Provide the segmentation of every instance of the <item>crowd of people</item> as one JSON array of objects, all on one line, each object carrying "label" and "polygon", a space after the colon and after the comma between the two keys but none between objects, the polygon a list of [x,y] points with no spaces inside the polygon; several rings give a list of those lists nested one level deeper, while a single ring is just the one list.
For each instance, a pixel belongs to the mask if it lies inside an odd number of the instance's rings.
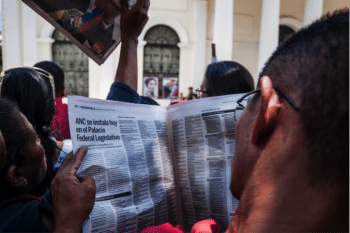
[{"label": "crowd of people", "polygon": [[[187,100],[238,93],[245,93],[238,103],[249,97],[249,102],[238,121],[236,129],[236,149],[231,168],[231,192],[240,202],[228,229],[223,229],[212,219],[203,220],[194,225],[191,232],[261,232],[284,231],[292,232],[303,231],[349,231],[349,11],[327,15],[295,34],[276,49],[260,73],[256,90],[251,75],[240,63],[226,61],[213,63],[208,66],[200,88],[196,95],[190,87]],[[95,181],[91,176],[77,177],[76,173],[88,149],[84,145],[75,155],[71,152],[67,105],[62,103],[64,92],[64,75],[60,67],[48,60],[30,67],[16,68],[5,71],[2,80],[0,106],[0,184],[3,188],[0,194],[0,232],[80,232],[84,221],[92,211],[95,199]],[[154,99],[137,94],[137,54],[138,38],[148,20],[147,14],[150,4],[149,0],[138,0],[134,6],[129,8],[126,0],[120,0],[121,53],[115,78],[106,99],[132,103],[158,105]],[[146,228],[141,232],[185,232],[182,227],[165,223],[161,225]],[[156,84],[156,80],[148,79],[149,90]],[[50,82],[52,76],[55,84],[54,91]]]}]

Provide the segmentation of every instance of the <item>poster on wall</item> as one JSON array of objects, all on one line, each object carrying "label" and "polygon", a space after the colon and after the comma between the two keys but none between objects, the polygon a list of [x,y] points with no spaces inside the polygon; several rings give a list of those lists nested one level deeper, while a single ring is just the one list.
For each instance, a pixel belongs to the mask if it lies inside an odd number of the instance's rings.
[{"label": "poster on wall", "polygon": [[178,78],[172,77],[168,78],[163,78],[163,98],[166,99],[174,99],[178,98]]},{"label": "poster on wall", "polygon": [[[113,0],[21,0],[66,36],[85,53],[98,64],[101,65],[115,49],[121,41],[120,24],[120,2]],[[137,0],[128,0],[129,6],[133,6]]]},{"label": "poster on wall", "polygon": [[158,98],[158,87],[159,82],[157,77],[144,77],[144,84],[143,95],[146,96],[156,99]]}]

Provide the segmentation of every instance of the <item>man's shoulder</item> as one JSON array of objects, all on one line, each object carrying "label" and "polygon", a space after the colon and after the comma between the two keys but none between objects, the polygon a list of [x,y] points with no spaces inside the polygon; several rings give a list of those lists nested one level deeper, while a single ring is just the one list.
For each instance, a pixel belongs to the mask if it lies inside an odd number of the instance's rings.
[{"label": "man's shoulder", "polygon": [[123,83],[119,82],[116,82],[111,85],[110,91],[107,97],[107,100],[121,101],[124,102],[135,103],[140,104],[141,102],[141,98],[139,94],[129,86]]}]

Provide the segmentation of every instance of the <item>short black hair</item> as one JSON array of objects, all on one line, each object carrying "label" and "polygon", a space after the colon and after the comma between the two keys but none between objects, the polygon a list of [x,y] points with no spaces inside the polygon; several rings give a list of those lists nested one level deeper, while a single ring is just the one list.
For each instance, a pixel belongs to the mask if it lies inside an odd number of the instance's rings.
[{"label": "short black hair", "polygon": [[309,158],[308,163],[310,182],[314,185],[321,181],[340,182],[348,187],[349,181],[349,13],[348,9],[324,17],[296,33],[288,40],[281,44],[268,60],[259,77],[266,76],[270,77],[274,86],[278,86],[286,91],[299,105],[302,126],[306,134]]},{"label": "short black hair", "polygon": [[63,70],[56,64],[54,62],[48,61],[41,61],[43,62],[36,63],[34,66],[42,69],[50,73],[53,77],[54,78],[55,92],[56,97],[60,95],[60,93],[64,86],[64,78],[65,78]]},{"label": "short black hair", "polygon": [[209,64],[206,70],[205,75],[207,81],[206,84],[206,89],[208,96],[216,96],[232,94],[245,93],[254,90],[254,82],[252,77],[249,71],[242,65],[236,62],[232,61],[223,61]]}]

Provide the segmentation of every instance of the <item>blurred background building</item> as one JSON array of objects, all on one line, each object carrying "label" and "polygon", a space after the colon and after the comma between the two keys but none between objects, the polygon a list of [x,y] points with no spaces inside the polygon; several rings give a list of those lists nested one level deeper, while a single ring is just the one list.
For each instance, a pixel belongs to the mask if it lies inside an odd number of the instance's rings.
[{"label": "blurred background building", "polygon": [[[138,57],[138,93],[142,95],[145,85],[144,78],[151,77],[157,78],[158,91],[157,100],[161,105],[168,105],[170,100],[166,98],[166,92],[164,88],[171,80],[175,82],[179,89],[178,93],[188,94],[188,87],[198,88],[203,78],[206,66],[211,62],[211,44],[216,43],[216,54],[219,61],[226,60],[232,60],[242,64],[250,71],[256,81],[259,72],[268,58],[278,45],[296,31],[328,12],[349,7],[349,0],[175,0],[151,0],[148,23],[139,38]],[[43,60],[52,60],[63,68],[66,78],[65,83],[67,95],[81,95],[96,98],[105,99],[114,78],[119,58],[120,46],[116,49],[103,65],[99,66],[69,41],[66,37],[19,0],[1,0],[2,21],[1,32],[1,69],[7,69],[20,66],[32,66],[36,63]]]}]

